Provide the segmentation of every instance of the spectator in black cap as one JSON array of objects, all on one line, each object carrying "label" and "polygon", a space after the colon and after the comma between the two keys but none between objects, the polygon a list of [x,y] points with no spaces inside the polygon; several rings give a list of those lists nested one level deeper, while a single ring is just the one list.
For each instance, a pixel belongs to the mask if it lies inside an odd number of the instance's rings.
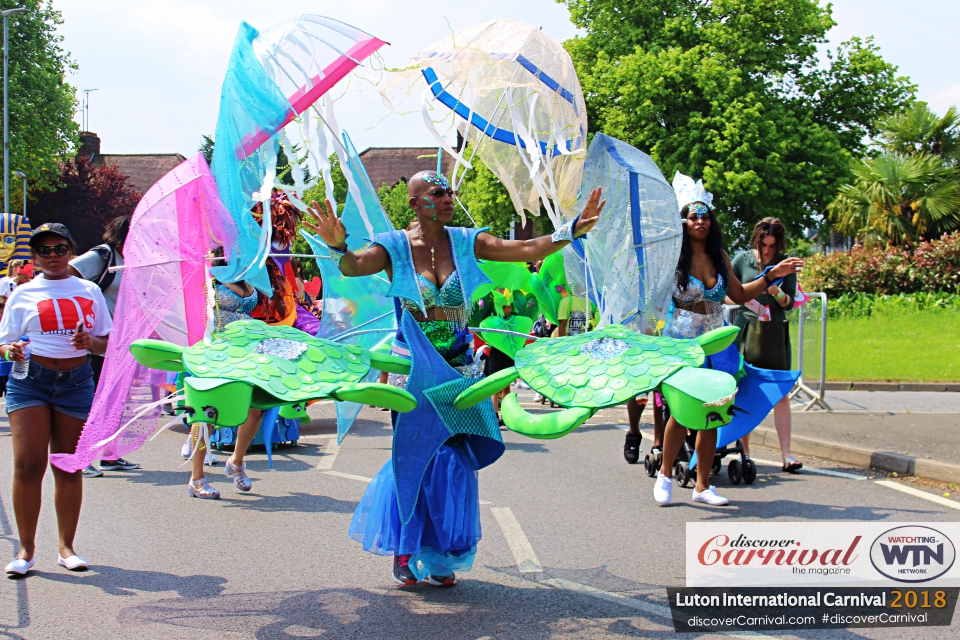
[{"label": "spectator in black cap", "polygon": [[[20,541],[18,556],[5,567],[8,574],[24,575],[34,566],[36,529],[41,505],[42,485],[49,453],[74,453],[95,392],[89,353],[104,354],[112,322],[103,295],[96,285],[69,275],[69,261],[73,256],[74,241],[66,227],[58,223],[48,223],[36,228],[30,241],[33,258],[43,275],[16,288],[9,298],[0,326],[0,356],[16,363],[24,362],[29,347],[28,375],[19,379],[11,374],[7,387],[7,409],[12,439],[14,468],[13,501]],[[74,544],[82,500],[82,474],[53,467],[56,491],[55,505],[59,532],[59,564],[70,570],[85,570],[88,562],[75,553]]]}]

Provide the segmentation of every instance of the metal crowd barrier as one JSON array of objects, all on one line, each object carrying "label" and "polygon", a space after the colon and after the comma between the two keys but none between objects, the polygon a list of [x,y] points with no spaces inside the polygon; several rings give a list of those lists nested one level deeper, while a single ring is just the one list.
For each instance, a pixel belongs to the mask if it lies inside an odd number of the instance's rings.
[{"label": "metal crowd barrier", "polygon": [[[820,292],[805,293],[807,297],[819,300],[821,305],[820,316],[820,344],[819,377],[816,391],[806,384],[803,377],[804,361],[804,343],[808,304],[803,305],[798,309],[797,326],[797,354],[796,365],[801,371],[800,377],[788,396],[793,399],[802,394],[809,399],[797,398],[799,402],[805,403],[801,411],[807,411],[817,406],[829,411],[833,410],[825,399],[826,367],[827,311],[827,294]],[[724,305],[728,323],[732,324],[740,305]]]}]

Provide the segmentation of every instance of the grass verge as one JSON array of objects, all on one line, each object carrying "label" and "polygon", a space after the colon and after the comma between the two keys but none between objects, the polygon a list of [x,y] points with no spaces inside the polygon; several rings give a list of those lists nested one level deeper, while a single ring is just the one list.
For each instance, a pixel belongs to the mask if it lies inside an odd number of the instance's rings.
[{"label": "grass verge", "polygon": [[827,380],[846,381],[954,382],[960,380],[960,314],[948,311],[903,311],[898,313],[876,313],[868,317],[830,319],[827,328]]}]

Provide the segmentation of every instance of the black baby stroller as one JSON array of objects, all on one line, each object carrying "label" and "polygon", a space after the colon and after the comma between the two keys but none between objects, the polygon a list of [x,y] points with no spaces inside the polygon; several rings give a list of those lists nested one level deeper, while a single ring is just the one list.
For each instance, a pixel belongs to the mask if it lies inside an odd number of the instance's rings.
[{"label": "black baby stroller", "polygon": [[[748,485],[752,484],[756,479],[757,472],[755,463],[747,456],[741,443],[739,439],[734,444],[717,448],[711,467],[711,474],[720,474],[723,458],[733,455],[738,457],[730,461],[727,467],[728,475],[731,484],[738,485],[742,482]],[[680,486],[685,487],[689,486],[691,480],[695,480],[696,468],[690,469],[690,463],[694,455],[697,431],[687,429],[687,436],[673,464],[673,476]],[[648,477],[656,477],[662,466],[662,450],[653,447],[644,460],[644,469]],[[670,415],[669,408],[660,396],[655,400],[662,404],[664,425],[669,419]]]}]

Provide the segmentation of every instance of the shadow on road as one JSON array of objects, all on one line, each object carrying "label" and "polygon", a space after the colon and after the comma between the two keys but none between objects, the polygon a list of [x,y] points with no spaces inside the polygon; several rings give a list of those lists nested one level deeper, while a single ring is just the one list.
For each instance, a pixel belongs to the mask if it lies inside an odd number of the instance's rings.
[{"label": "shadow on road", "polygon": [[[515,567],[489,568],[528,584],[513,586],[467,579],[454,589],[438,589],[425,585],[409,588],[352,588],[222,595],[198,600],[186,597],[172,598],[122,610],[117,621],[126,626],[150,624],[238,634],[263,640],[292,638],[398,638],[431,637],[464,638],[501,637],[529,639],[563,637],[630,637],[661,638],[676,637],[661,588],[632,582],[609,573],[605,567],[583,570],[548,569],[531,579],[520,576]],[[841,630],[826,632],[832,640],[862,638],[859,634]],[[585,588],[587,592],[539,584],[545,579]],[[803,637],[819,638],[824,632],[803,631]],[[712,635],[691,633],[690,638]]]},{"label": "shadow on road", "polygon": [[234,499],[227,497],[221,497],[220,504],[224,503],[231,507],[267,513],[287,512],[314,513],[353,513],[358,505],[358,501],[347,501],[334,499],[327,496],[297,492],[282,496],[245,495],[243,499]]},{"label": "shadow on road", "polygon": [[181,576],[162,572],[130,570],[107,566],[95,565],[92,571],[81,573],[56,573],[36,572],[36,578],[74,585],[80,584],[97,587],[107,594],[117,596],[135,595],[135,592],[160,592],[175,591],[183,599],[194,602],[198,599],[215,597],[222,593],[227,579],[219,576],[205,575]]}]

